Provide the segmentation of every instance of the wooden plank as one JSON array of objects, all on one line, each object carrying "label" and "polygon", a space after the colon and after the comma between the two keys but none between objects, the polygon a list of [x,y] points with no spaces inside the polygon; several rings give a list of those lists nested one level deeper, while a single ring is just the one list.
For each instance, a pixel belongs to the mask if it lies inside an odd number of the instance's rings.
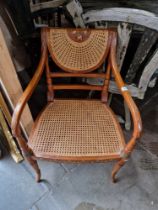
[{"label": "wooden plank", "polygon": [[[132,96],[132,97],[136,97],[141,99],[141,90],[137,87],[131,84],[132,85],[126,85],[128,89]],[[115,82],[116,81],[110,81],[109,92],[112,93],[116,94],[120,94],[120,92]]]},{"label": "wooden plank", "polygon": [[31,64],[29,55],[27,53],[23,42],[17,34],[13,25],[9,18],[7,13],[4,7],[0,8],[0,27],[2,31],[5,36],[4,36],[9,52],[16,69],[17,72],[25,73],[25,76],[27,76],[27,72],[23,70],[29,68]]},{"label": "wooden plank", "polygon": [[[2,91],[7,101],[7,105],[10,107],[12,112],[13,112],[15,106],[13,104],[9,95],[8,94],[8,93],[3,83],[2,82],[1,78],[0,80],[0,91]],[[24,127],[22,123],[20,123],[20,126],[24,135],[26,138],[27,139],[28,139],[28,135],[25,128]]]},{"label": "wooden plank", "polygon": [[97,9],[113,7],[123,7],[132,8],[141,9],[153,12],[153,13],[158,14],[158,1],[156,0],[153,1],[149,0],[140,0],[142,1],[134,0],[129,0],[131,1],[123,0],[112,0],[114,1],[108,0],[105,1],[101,0],[80,0],[81,5],[83,6],[84,10],[91,9]]},{"label": "wooden plank", "polygon": [[[158,77],[158,74],[157,76],[150,80],[150,81],[148,85],[148,87],[152,88],[155,87]],[[154,73],[155,74],[158,70]]]},{"label": "wooden plank", "polygon": [[150,29],[146,29],[142,37],[136,52],[133,59],[132,63],[131,63],[129,68],[127,72],[127,74],[125,78],[126,83],[130,84],[131,82],[132,84],[134,77],[135,79],[136,74],[139,69],[140,65],[142,64],[152,47],[156,42],[156,41],[158,38],[158,32]]},{"label": "wooden plank", "polygon": [[13,137],[10,132],[9,128],[6,122],[3,114],[0,108],[0,124],[1,126],[7,141],[9,147],[10,153],[15,162],[17,162],[17,163],[23,160],[23,158],[14,141]]},{"label": "wooden plank", "polygon": [[[127,87],[133,97],[136,97],[141,99],[141,90],[137,87],[131,84],[132,85],[127,85]],[[120,92],[117,86],[115,81],[110,81],[109,90],[110,93],[116,94],[120,94]],[[88,79],[87,82],[89,84],[93,86],[93,85],[95,86],[99,85],[101,86],[103,85],[103,81],[102,79],[98,80],[100,79],[96,80],[98,79]]]},{"label": "wooden plank", "polygon": [[36,12],[40,10],[45,9],[55,8],[60,6],[67,2],[67,0],[51,0],[53,1],[42,2],[33,4],[31,1],[30,6],[31,12]]},{"label": "wooden plank", "polygon": [[149,83],[151,79],[153,74],[158,70],[158,50],[157,48],[153,56],[145,67],[143,71],[142,75],[139,82],[139,86],[138,86],[141,92],[141,98],[143,99]]},{"label": "wooden plank", "polygon": [[83,9],[80,3],[78,2],[80,1],[74,0],[70,1],[66,6],[66,8],[69,13],[73,19],[73,21],[76,27],[79,27],[84,28],[85,26],[82,16],[83,12]]},{"label": "wooden plank", "polygon": [[142,10],[135,9],[129,8],[131,9],[125,8],[107,8],[109,9],[96,10],[92,10],[85,13],[82,16],[85,23],[86,24],[87,24],[98,21],[112,21],[121,22],[125,22],[133,24],[136,24],[150,28],[158,31],[158,17],[156,16],[152,13]]},{"label": "wooden plank", "polygon": [[[15,108],[15,104],[16,105],[18,100],[22,94],[22,88],[19,81],[16,73],[15,68],[12,61],[7,47],[5,41],[4,37],[1,30],[0,31],[0,72],[0,83],[2,83],[5,88],[9,98]],[[29,133],[32,126],[33,120],[29,109],[28,106],[26,106],[22,115],[21,121],[27,133]]]},{"label": "wooden plank", "polygon": [[124,23],[119,23],[118,28],[117,26],[118,36],[117,55],[117,62],[120,70],[121,70],[123,63],[126,53],[127,49],[131,34],[132,30],[132,25],[127,23],[126,23],[122,22]]}]

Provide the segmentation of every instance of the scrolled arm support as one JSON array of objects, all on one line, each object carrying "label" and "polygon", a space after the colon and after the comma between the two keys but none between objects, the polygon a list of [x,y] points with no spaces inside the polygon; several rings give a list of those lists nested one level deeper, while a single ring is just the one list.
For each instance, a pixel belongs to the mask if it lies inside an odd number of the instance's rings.
[{"label": "scrolled arm support", "polygon": [[27,102],[31,96],[40,79],[44,69],[47,56],[47,47],[45,39],[45,29],[42,29],[41,36],[42,45],[41,50],[41,56],[40,61],[34,75],[32,79],[23,93],[18,102],[13,113],[11,125],[12,132],[15,137],[17,138],[19,145],[24,153],[28,152],[28,148],[24,139],[21,134],[20,125],[20,119],[25,106]]},{"label": "scrolled arm support", "polygon": [[132,136],[132,137],[126,146],[124,151],[125,155],[130,153],[133,149],[136,143],[136,139],[140,137],[142,130],[142,123],[139,111],[127,88],[125,84],[122,79],[121,75],[120,75],[116,60],[116,43],[117,45],[116,33],[114,32],[112,32],[112,37],[113,35],[111,46],[110,55],[110,59],[112,71],[116,81],[118,87],[131,113],[133,121],[134,126],[134,130]]}]

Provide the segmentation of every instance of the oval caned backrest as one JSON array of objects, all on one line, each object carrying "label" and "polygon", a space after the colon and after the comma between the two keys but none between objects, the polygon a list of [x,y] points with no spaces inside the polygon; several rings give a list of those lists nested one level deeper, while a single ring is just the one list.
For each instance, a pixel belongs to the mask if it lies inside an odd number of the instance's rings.
[{"label": "oval caned backrest", "polygon": [[90,72],[97,69],[104,61],[105,60],[109,50],[110,38],[110,33],[108,30],[102,29],[77,29],[55,28],[48,28],[47,31],[47,43],[50,54],[54,62],[63,70],[68,72],[79,73],[83,73]]},{"label": "oval caned backrest", "polygon": [[[103,29],[83,29],[61,28],[45,28],[48,49],[52,59],[60,69],[66,71],[67,73],[52,71],[49,66],[48,58],[46,64],[46,75],[47,79],[48,91],[47,95],[48,101],[54,101],[54,91],[63,89],[68,90],[94,90],[101,91],[101,100],[105,102],[107,101],[107,96],[108,88],[110,77],[110,64],[107,60],[107,69],[106,71],[90,73],[91,72],[98,69],[101,66],[103,71],[103,65],[108,55],[113,34],[114,34],[111,30]],[[85,84],[74,85],[70,84],[53,84],[52,78],[58,78],[65,77],[72,77],[95,78],[102,78],[104,81],[102,86]]]}]

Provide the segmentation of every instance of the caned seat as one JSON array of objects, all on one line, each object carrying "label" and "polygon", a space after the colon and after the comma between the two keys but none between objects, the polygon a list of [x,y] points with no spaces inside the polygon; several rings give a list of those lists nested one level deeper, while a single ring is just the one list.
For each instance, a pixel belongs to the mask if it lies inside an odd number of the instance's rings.
[{"label": "caned seat", "polygon": [[116,119],[112,111],[109,107],[98,100],[56,100],[48,105],[38,119],[33,130],[29,139],[29,145],[33,150],[36,157],[61,159],[65,160],[65,158],[74,161],[80,160],[83,156],[85,160],[93,160],[97,158],[97,160],[110,159],[114,158],[119,157],[121,152],[125,146],[124,139],[121,128]]}]

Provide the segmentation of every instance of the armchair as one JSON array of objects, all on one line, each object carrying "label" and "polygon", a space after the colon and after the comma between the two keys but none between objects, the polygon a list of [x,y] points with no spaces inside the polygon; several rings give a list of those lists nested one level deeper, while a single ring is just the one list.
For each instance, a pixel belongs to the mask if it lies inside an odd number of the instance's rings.
[{"label": "armchair", "polygon": [[[137,139],[141,136],[142,127],[141,118],[138,110],[129,92],[120,75],[116,61],[117,34],[114,30],[100,29],[74,29],[52,28],[43,28],[41,32],[41,42],[42,42],[40,62],[31,81],[21,97],[14,111],[12,119],[12,130],[13,134],[18,140],[19,145],[25,158],[32,166],[36,173],[36,180],[40,181],[41,174],[37,162],[38,159],[57,161],[80,162],[94,162],[112,160],[118,160],[112,171],[112,180],[116,183],[116,175],[119,170],[124,164],[133,150]],[[39,115],[36,119],[27,143],[21,134],[20,127],[20,118],[23,110],[27,102],[32,94],[42,75],[45,68],[46,74],[48,90],[47,99],[48,97],[48,104]],[[107,103],[109,83],[111,73],[113,74],[117,85],[122,95],[128,106],[132,116],[134,125],[134,130],[131,138],[126,145],[123,133],[115,115]],[[101,91],[101,100],[55,99],[55,91],[60,89],[71,90],[94,90]],[[53,78],[74,77],[99,78],[104,78],[104,82],[103,86],[81,85],[71,85],[61,84],[59,85],[53,84]],[[57,73],[50,69],[48,58],[49,53],[52,59],[64,72]],[[95,71],[107,59],[107,67],[106,72],[99,73]]]}]

